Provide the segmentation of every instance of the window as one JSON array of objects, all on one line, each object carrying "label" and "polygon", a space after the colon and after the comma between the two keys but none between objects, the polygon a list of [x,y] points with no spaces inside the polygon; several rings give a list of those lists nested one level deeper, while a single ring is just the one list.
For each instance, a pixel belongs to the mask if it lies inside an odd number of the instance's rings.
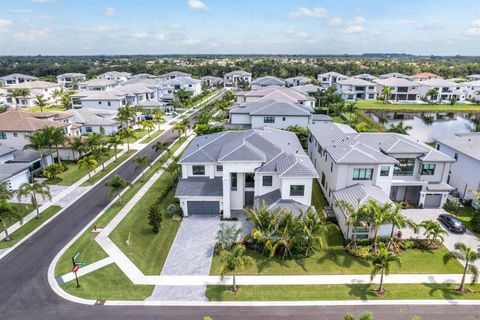
[{"label": "window", "polygon": [[365,168],[355,168],[353,171],[353,180],[372,180],[373,173],[373,169]]},{"label": "window", "polygon": [[275,123],[275,117],[271,116],[265,116],[264,119],[264,123]]},{"label": "window", "polygon": [[332,173],[333,171],[333,161],[331,164],[331,168],[330,169]]},{"label": "window", "polygon": [[92,127],[86,127],[85,129],[87,133],[92,133],[93,131]]},{"label": "window", "polygon": [[218,172],[222,172],[223,170],[223,165],[217,165],[216,168]]},{"label": "window", "polygon": [[322,175],[321,182],[322,186],[326,187],[325,186],[325,183],[326,177],[323,171],[322,170]]},{"label": "window", "polygon": [[16,132],[14,132],[13,135],[14,137],[18,137],[18,133]]},{"label": "window", "polygon": [[303,185],[291,185],[290,188],[290,196],[304,196],[305,186]]},{"label": "window", "polygon": [[5,140],[3,139],[7,139],[6,134],[5,132],[0,132],[0,139]]},{"label": "window", "polygon": [[380,176],[389,176],[389,172],[390,168],[389,166],[381,166],[380,171]]},{"label": "window", "polygon": [[458,153],[455,153],[454,155],[454,159],[457,160],[458,160]]},{"label": "window", "polygon": [[252,173],[245,173],[245,188],[254,188],[255,181],[254,178],[254,174]]},{"label": "window", "polygon": [[286,121],[286,117],[282,117],[282,121]]},{"label": "window", "polygon": [[263,176],[262,181],[262,186],[272,186],[273,184],[273,177],[271,176]]},{"label": "window", "polygon": [[435,171],[436,164],[422,164],[420,172],[421,175],[434,175]]},{"label": "window", "polygon": [[111,102],[109,100],[107,103],[108,106],[111,106]]},{"label": "window", "polygon": [[401,159],[397,159],[400,163],[394,167],[394,176],[409,176],[413,175],[415,163],[415,159],[413,158],[399,158]]},{"label": "window", "polygon": [[237,173],[231,173],[231,191],[237,191]]},{"label": "window", "polygon": [[193,175],[205,175],[205,166],[203,165],[193,165],[192,167],[192,171]]}]

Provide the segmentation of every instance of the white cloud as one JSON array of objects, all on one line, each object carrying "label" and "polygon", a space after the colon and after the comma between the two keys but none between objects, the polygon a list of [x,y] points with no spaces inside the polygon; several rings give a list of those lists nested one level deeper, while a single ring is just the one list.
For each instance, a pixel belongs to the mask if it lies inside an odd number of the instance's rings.
[{"label": "white cloud", "polygon": [[158,41],[165,41],[166,39],[166,34],[162,32],[158,32],[154,34],[154,39],[156,39]]},{"label": "white cloud", "polygon": [[301,7],[294,11],[294,12],[290,13],[290,16],[294,18],[303,18],[307,17],[314,18],[326,18],[330,15],[329,14],[328,10],[322,7],[310,8]]},{"label": "white cloud", "polygon": [[150,35],[146,32],[140,32],[132,34],[132,37],[139,39],[142,39],[149,38]]},{"label": "white cloud", "polygon": [[199,0],[189,0],[188,3],[188,5],[191,9],[196,10],[206,10],[207,8],[207,7],[203,1]]},{"label": "white cloud", "polygon": [[9,12],[16,13],[29,13],[33,11],[29,9],[11,9],[13,10],[9,10]]},{"label": "white cloud", "polygon": [[23,32],[21,32],[14,34],[15,39],[18,41],[24,42],[28,42],[36,40],[40,38],[42,38],[48,35],[49,31],[48,29],[33,29],[35,30],[30,30]]},{"label": "white cloud", "polygon": [[10,20],[0,19],[0,32],[3,32],[9,30],[10,27],[13,26],[13,22]]},{"label": "white cloud", "polygon": [[464,31],[465,35],[470,36],[480,36],[480,19],[479,19],[472,21],[471,27]]},{"label": "white cloud", "polygon": [[83,28],[77,28],[77,31],[82,32],[101,32],[99,33],[106,32],[112,32],[120,30],[120,28],[116,25],[98,25],[98,26]]},{"label": "white cloud", "polygon": [[57,1],[55,0],[31,0],[31,2],[38,3],[52,3]]},{"label": "white cloud", "polygon": [[116,14],[116,10],[112,7],[107,7],[105,13],[106,16],[115,16]]},{"label": "white cloud", "polygon": [[200,41],[200,40],[193,38],[187,38],[182,41],[182,44],[187,45],[194,45],[199,43]]},{"label": "white cloud", "polygon": [[334,27],[338,27],[342,25],[343,24],[343,20],[342,19],[338,17],[333,17],[335,18],[330,19],[329,24],[329,26]]},{"label": "white cloud", "polygon": [[166,34],[162,32],[139,32],[132,34],[132,37],[136,39],[154,39],[158,41],[165,41],[166,39]]},{"label": "white cloud", "polygon": [[339,30],[343,33],[349,34],[358,33],[364,32],[365,30],[364,26],[360,25],[351,25],[346,27],[341,30]]},{"label": "white cloud", "polygon": [[305,39],[310,38],[309,34],[303,31],[299,31],[294,29],[288,29],[290,30],[286,30],[285,34],[289,37],[295,39]]},{"label": "white cloud", "polygon": [[354,20],[348,21],[343,21],[339,18],[332,23],[333,18],[329,24],[333,27],[338,29],[339,32],[347,34],[351,34],[364,32],[365,30],[364,23],[365,25],[366,20],[365,18],[361,16],[357,16]]},{"label": "white cloud", "polygon": [[429,22],[425,22],[417,23],[415,26],[416,28],[422,30],[429,30],[442,28],[444,26],[440,23],[435,21],[427,21]]},{"label": "white cloud", "polygon": [[55,20],[54,17],[46,15],[42,15],[38,17],[40,18],[38,19],[40,19],[47,22],[51,22]]}]

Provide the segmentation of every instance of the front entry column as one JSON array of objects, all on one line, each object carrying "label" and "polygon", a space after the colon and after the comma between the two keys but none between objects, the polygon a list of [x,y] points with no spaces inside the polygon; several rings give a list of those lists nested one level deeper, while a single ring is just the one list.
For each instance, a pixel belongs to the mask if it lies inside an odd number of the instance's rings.
[{"label": "front entry column", "polygon": [[223,182],[223,217],[226,218],[231,218],[230,201],[231,181],[230,176],[229,174],[226,178],[224,173]]}]

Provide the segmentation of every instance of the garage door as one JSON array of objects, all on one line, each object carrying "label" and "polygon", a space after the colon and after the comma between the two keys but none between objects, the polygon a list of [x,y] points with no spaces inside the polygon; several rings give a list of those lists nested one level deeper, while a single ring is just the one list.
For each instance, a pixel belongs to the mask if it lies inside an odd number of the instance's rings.
[{"label": "garage door", "polygon": [[219,201],[188,201],[187,204],[188,214],[191,215],[218,215],[220,211],[220,205]]},{"label": "garage door", "polygon": [[442,195],[426,195],[425,201],[424,204],[424,208],[439,208],[442,200]]},{"label": "garage door", "polygon": [[405,201],[411,204],[418,205],[420,198],[420,194],[422,187],[414,186],[407,186],[405,192]]}]

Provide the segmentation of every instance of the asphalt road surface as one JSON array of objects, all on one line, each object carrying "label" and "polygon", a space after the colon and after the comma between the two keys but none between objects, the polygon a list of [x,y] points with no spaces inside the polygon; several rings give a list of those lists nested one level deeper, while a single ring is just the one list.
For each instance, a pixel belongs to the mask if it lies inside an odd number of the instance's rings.
[{"label": "asphalt road surface", "polygon": [[[418,315],[425,319],[478,319],[479,306],[347,306],[325,307],[212,307],[159,306],[152,307],[130,306],[87,306],[64,300],[55,294],[48,284],[47,273],[49,265],[57,253],[108,204],[107,190],[101,182],[39,231],[0,261],[0,320],[21,319],[49,320],[60,319],[110,319],[115,320],[126,319],[202,319],[206,314],[215,320],[223,319],[343,319],[345,314],[351,312],[357,314],[366,311],[372,312],[377,319],[410,319],[414,315]],[[108,179],[117,174],[131,181],[140,173],[133,170],[134,163],[129,161],[109,174]],[[150,146],[159,141],[172,141],[178,136],[170,130],[158,138],[140,152],[138,156],[147,156],[152,159],[158,156]]]}]

